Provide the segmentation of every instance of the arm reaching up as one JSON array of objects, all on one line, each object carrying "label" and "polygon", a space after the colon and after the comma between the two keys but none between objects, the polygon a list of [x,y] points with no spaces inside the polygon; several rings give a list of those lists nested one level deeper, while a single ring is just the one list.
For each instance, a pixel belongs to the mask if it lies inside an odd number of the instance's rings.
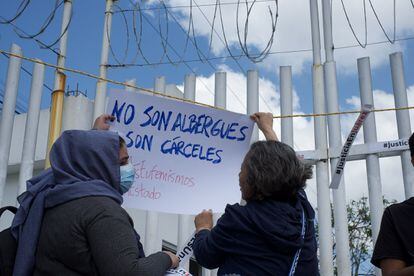
[{"label": "arm reaching up", "polygon": [[263,133],[267,141],[279,141],[277,136],[273,129],[273,117],[272,113],[258,112],[253,114],[249,117],[254,121],[255,121],[258,127]]},{"label": "arm reaching up", "polygon": [[95,121],[92,129],[99,130],[107,130],[111,127],[110,126],[108,123],[108,121],[112,121],[111,122],[115,120],[115,117],[111,115],[107,114],[103,114],[98,117]]}]

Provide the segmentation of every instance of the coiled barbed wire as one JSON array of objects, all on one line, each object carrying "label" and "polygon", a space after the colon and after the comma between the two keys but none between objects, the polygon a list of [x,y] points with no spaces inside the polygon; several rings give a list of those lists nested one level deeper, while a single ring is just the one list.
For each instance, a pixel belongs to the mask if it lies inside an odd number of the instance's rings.
[{"label": "coiled barbed wire", "polygon": [[369,2],[376,19],[379,25],[387,39],[391,44],[393,44],[395,43],[396,35],[396,0],[393,0],[393,39],[390,39],[390,38],[385,30],[385,29],[374,7],[371,0],[368,0]]},{"label": "coiled barbed wire", "polygon": [[26,10],[32,0],[24,0],[20,2],[20,3],[16,13],[11,19],[7,19],[3,16],[0,16],[0,24],[9,25],[13,27],[13,31],[17,34],[16,35],[23,39],[27,39],[35,41],[41,49],[48,49],[57,55],[60,55],[59,51],[53,48],[61,39],[65,35],[68,30],[72,20],[73,14],[73,10],[72,10],[67,24],[64,28],[62,32],[54,41],[50,43],[46,43],[39,39],[38,37],[46,32],[49,27],[56,17],[56,14],[59,8],[63,5],[65,1],[63,0],[62,1],[56,0],[54,6],[52,10],[46,18],[38,31],[33,34],[27,33],[23,28],[16,25],[14,21],[21,17]]},{"label": "coiled barbed wire", "polygon": [[[165,64],[177,65],[188,61],[192,62],[196,61],[205,63],[214,60],[219,60],[220,58],[211,57],[213,44],[216,37],[222,42],[225,50],[229,54],[221,56],[224,58],[228,57],[234,60],[241,70],[244,71],[239,62],[240,58],[244,57],[254,63],[261,62],[270,54],[279,53],[272,50],[276,36],[277,24],[279,16],[279,4],[278,0],[239,0],[231,2],[227,2],[220,0],[216,0],[211,3],[202,3],[198,4],[196,0],[190,0],[187,5],[168,6],[167,1],[159,0],[158,5],[153,2],[146,6],[144,1],[133,1],[132,8],[125,9],[121,12],[132,12],[133,16],[134,34],[137,46],[137,54],[143,57],[144,63],[130,62],[122,65],[127,66],[134,66]],[[145,11],[155,11],[158,10],[158,29],[161,33],[160,44],[162,50],[161,59],[157,62],[152,62],[143,55],[142,40],[142,35],[145,25],[142,21],[142,13]],[[255,50],[250,49],[249,32],[249,20],[251,21],[252,14],[255,7],[259,3],[271,3],[267,6],[270,17],[270,29],[269,38],[262,49],[252,48]],[[342,8],[350,29],[357,42],[360,47],[365,48],[373,43],[368,43],[367,12],[369,8],[373,11],[376,20],[387,39],[391,43],[396,42],[396,7],[395,0],[393,0],[394,30],[392,35],[387,32],[377,10],[372,0],[368,0],[370,7],[368,8],[366,0],[363,0],[363,11],[364,31],[363,38],[358,37],[354,25],[351,21],[345,0],[341,0]],[[169,39],[169,25],[174,21],[183,32],[185,39],[184,47],[181,47],[178,55],[178,59],[169,56],[169,48],[166,43]],[[208,35],[209,41],[207,49],[201,49],[197,32],[197,27],[194,19],[194,14],[196,7],[210,26],[210,30]],[[235,15],[236,19],[237,37],[238,47],[228,39],[228,29],[223,18],[227,15],[222,7],[230,5],[235,5],[236,11]],[[191,59],[185,58],[188,48],[191,43],[198,59]],[[203,11],[202,7],[210,7],[215,9],[209,20]],[[177,12],[186,13],[186,21],[178,20],[176,16]],[[245,5],[246,18],[239,19],[244,10],[240,7]],[[139,33],[136,27],[138,17],[140,20]],[[411,4],[414,8],[414,0],[408,0]],[[215,29],[221,28],[220,35]],[[163,61],[167,56],[168,62]],[[117,15],[120,11],[114,11]],[[217,15],[220,19],[217,23]],[[216,28],[217,24],[222,26]]]},{"label": "coiled barbed wire", "polygon": [[[147,64],[151,64],[150,63],[144,54],[141,46],[143,34],[143,24],[142,13],[139,1],[132,2],[134,1],[130,0],[129,0],[130,4],[134,7],[133,14],[133,31],[136,45],[138,50],[137,53],[136,57],[134,58],[132,63],[136,62],[135,58],[137,58],[139,54]],[[137,26],[136,28],[137,22],[136,18],[137,13],[139,16],[139,34],[137,31]]]},{"label": "coiled barbed wire", "polygon": [[255,63],[263,61],[267,56],[272,46],[274,41],[274,37],[278,18],[278,0],[275,0],[276,9],[276,13],[275,17],[269,5],[268,8],[271,19],[271,24],[272,22],[271,28],[272,30],[271,35],[265,47],[259,54],[255,55],[251,55],[248,49],[248,44],[247,40],[248,32],[249,20],[253,7],[256,2],[256,0],[251,3],[250,8],[247,1],[245,1],[246,9],[246,18],[244,26],[244,39],[242,43],[240,36],[239,23],[239,12],[240,0],[239,0],[237,5],[236,20],[237,33],[240,46],[243,52],[251,61]]},{"label": "coiled barbed wire", "polygon": [[[109,45],[110,52],[115,61],[119,64],[124,64],[127,58],[129,50],[130,38],[128,21],[125,13],[118,4],[113,4],[113,8],[114,7],[120,11],[122,18],[124,22],[126,34],[125,39],[126,37],[126,46],[125,46],[123,58],[120,60],[115,53],[115,52],[112,46],[112,43],[110,35],[109,30],[108,18],[105,19],[106,31],[106,37],[108,41],[108,47]],[[112,13],[112,10],[108,12]]]},{"label": "coiled barbed wire", "polygon": [[[356,34],[355,30],[350,21],[350,18],[347,10],[345,6],[344,0],[341,0],[342,8],[346,18],[349,27],[354,37],[358,43],[362,48],[365,48],[367,44],[368,37],[367,22],[367,15],[366,0],[363,0],[363,5],[364,27],[364,43],[362,43]],[[393,0],[393,38],[390,38],[389,34],[387,33],[383,24],[379,17],[378,13],[372,2],[372,0],[368,0],[370,5],[371,10],[372,10],[376,20],[386,38],[391,44],[395,43],[396,37],[396,2],[397,1]],[[411,3],[414,9],[414,4],[413,0],[409,0]]]},{"label": "coiled barbed wire", "polygon": [[19,30],[15,29],[14,30],[17,35],[21,38],[26,39],[32,39],[38,36],[44,32],[49,26],[52,22],[54,20],[57,9],[63,4],[63,2],[62,0],[59,4],[59,0],[56,0],[54,8],[45,21],[42,25],[40,29],[37,33],[30,35],[26,35],[19,32]]},{"label": "coiled barbed wire", "polygon": [[18,7],[15,15],[10,19],[5,19],[4,16],[2,20],[0,20],[0,24],[8,24],[12,23],[22,15],[25,11],[29,4],[30,4],[31,0],[22,0],[19,5],[19,7]]},{"label": "coiled barbed wire", "polygon": [[[156,7],[142,7],[142,1],[130,2],[132,8],[122,9],[118,6],[113,12],[115,14],[121,14],[124,18],[126,12],[132,12],[132,22],[136,44],[138,54],[143,57],[146,64],[150,63],[143,53],[142,44],[142,29],[144,25],[142,22],[142,13],[146,10],[158,10],[158,29],[160,33],[160,44],[162,52],[158,63],[162,63],[165,57],[173,65],[179,64],[185,57],[190,41],[200,62],[208,62],[211,55],[212,44],[214,35],[218,37],[231,57],[244,72],[237,60],[241,56],[232,52],[227,38],[223,15],[222,6],[231,4],[234,5],[240,5],[240,0],[233,3],[223,3],[219,0],[216,0],[214,4],[199,4],[194,0],[189,0],[189,5],[173,7],[166,5],[165,1],[161,0]],[[274,40],[278,15],[278,0],[257,0],[251,1],[245,0],[245,3],[251,3],[244,25],[244,40],[240,40],[240,51],[245,54],[243,56],[249,59],[253,62],[259,62],[263,60],[271,50]],[[250,16],[253,6],[260,2],[270,2],[275,3],[275,11],[268,7],[271,20],[271,35],[263,50],[258,53],[252,54],[248,49],[248,45],[247,35]],[[188,8],[187,29],[185,32],[185,42],[182,52],[178,61],[171,58],[168,52],[167,42],[169,38],[169,29],[170,19],[173,19],[182,30],[182,23],[175,18],[171,8],[184,7]],[[211,28],[209,36],[210,38],[207,54],[203,52],[199,44],[194,19],[194,10],[195,6],[199,10],[201,14],[207,21]],[[214,12],[213,19],[209,20],[201,8],[201,7],[214,6]],[[221,35],[218,34],[215,28],[217,14],[219,14],[221,23]],[[115,56],[114,50],[111,42],[110,44],[111,54],[118,65],[122,64],[121,60]],[[140,21],[140,30],[138,35],[136,25],[137,23],[136,16],[139,15]],[[239,35],[243,32],[239,30]],[[237,15],[236,21],[239,20]]]},{"label": "coiled barbed wire", "polygon": [[344,12],[348,25],[349,26],[354,37],[358,43],[362,48],[366,48],[368,41],[367,19],[366,4],[366,0],[363,0],[363,5],[364,25],[364,43],[361,43],[361,42],[356,34],[356,33],[353,26],[352,25],[347,11],[344,2],[344,0],[341,0],[342,8]]}]

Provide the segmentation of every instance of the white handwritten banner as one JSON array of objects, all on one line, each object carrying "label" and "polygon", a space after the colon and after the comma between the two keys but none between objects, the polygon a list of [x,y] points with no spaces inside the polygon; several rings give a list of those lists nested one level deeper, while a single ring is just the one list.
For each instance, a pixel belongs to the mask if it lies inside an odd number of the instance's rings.
[{"label": "white handwritten banner", "polygon": [[195,214],[204,209],[211,209],[215,212],[223,212],[226,204],[240,202],[240,191],[238,183],[238,175],[242,161],[249,147],[253,127],[253,123],[248,116],[231,112],[209,108],[174,100],[133,92],[110,91],[107,109],[107,113],[114,115],[117,119],[111,124],[111,129],[122,133],[126,142],[131,161],[136,170],[134,186],[124,195],[124,206],[133,208],[183,214]]}]

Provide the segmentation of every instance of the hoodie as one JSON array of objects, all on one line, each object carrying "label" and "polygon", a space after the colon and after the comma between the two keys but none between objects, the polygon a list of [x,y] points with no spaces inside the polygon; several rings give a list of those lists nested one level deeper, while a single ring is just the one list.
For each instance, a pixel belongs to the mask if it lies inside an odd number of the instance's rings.
[{"label": "hoodie", "polygon": [[[202,230],[196,236],[193,247],[197,261],[203,266],[210,269],[219,268],[217,275],[289,275],[296,252],[301,248],[296,270],[294,275],[318,275],[317,249],[314,226],[314,211],[306,198],[299,197],[293,202],[284,202],[273,200],[251,201],[244,206],[237,204],[227,206],[223,215],[218,221],[216,226],[210,230]],[[301,238],[302,224],[302,207],[306,218],[305,239]]]},{"label": "hoodie", "polygon": [[[106,197],[121,209],[122,199],[119,189],[120,184],[119,155],[119,137],[115,132],[93,130],[89,131],[71,130],[63,133],[54,144],[50,152],[51,168],[44,171],[38,175],[27,181],[27,191],[18,197],[20,206],[13,220],[11,230],[18,243],[16,258],[14,269],[14,275],[32,275],[35,263],[35,256],[43,219],[46,211],[71,201],[87,197]],[[140,252],[140,257],[144,257],[142,246],[139,241],[139,237],[136,233],[136,243]]]}]

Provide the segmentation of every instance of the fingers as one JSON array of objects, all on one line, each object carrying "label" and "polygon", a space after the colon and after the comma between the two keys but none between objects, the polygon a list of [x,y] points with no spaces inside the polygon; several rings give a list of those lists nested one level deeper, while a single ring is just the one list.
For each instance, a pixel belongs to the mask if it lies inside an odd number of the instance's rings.
[{"label": "fingers", "polygon": [[113,122],[115,120],[115,116],[108,114],[105,114],[101,115],[105,121],[109,121]]},{"label": "fingers", "polygon": [[204,215],[211,215],[212,217],[212,209],[203,209],[201,213],[197,214],[201,216]]},{"label": "fingers", "polygon": [[260,121],[265,118],[270,119],[268,118],[273,118],[273,114],[269,112],[257,112],[251,115],[250,116],[251,119],[256,122]]},{"label": "fingers", "polygon": [[113,116],[109,114],[102,114],[95,120],[94,124],[93,129],[103,130],[107,130],[111,127],[110,126],[108,123],[110,120],[111,122],[115,120],[115,116]]},{"label": "fingers", "polygon": [[251,119],[255,122],[257,122],[259,118],[257,114],[257,113],[250,115],[250,119]]},{"label": "fingers", "polygon": [[177,268],[179,264],[179,260],[178,256],[177,256],[171,252],[167,251],[162,251],[165,253],[170,257],[171,261],[171,268]]}]

